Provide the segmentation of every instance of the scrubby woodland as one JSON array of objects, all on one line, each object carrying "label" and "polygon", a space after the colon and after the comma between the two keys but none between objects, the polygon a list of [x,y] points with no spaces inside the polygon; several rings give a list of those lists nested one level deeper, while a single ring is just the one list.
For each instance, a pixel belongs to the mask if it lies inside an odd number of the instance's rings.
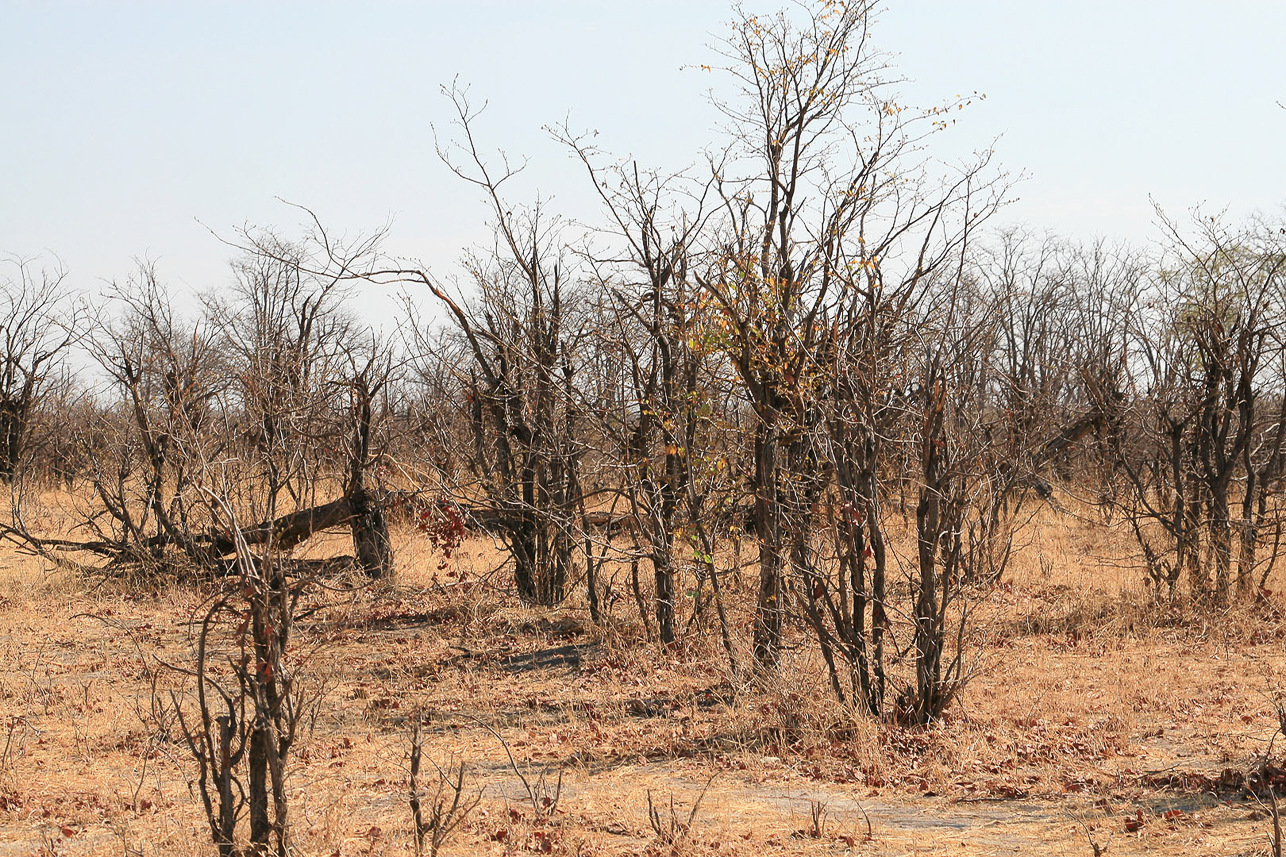
[{"label": "scrubby woodland", "polygon": [[[760,772],[815,765],[817,781],[945,794],[964,780],[991,797],[1082,793],[1129,804],[1121,774],[1071,774],[1084,760],[1129,755],[1135,720],[1119,719],[1104,733],[1019,713],[985,738],[1001,759],[962,774],[962,751],[960,697],[1017,661],[1015,637],[1077,647],[1083,636],[1110,635],[1117,667],[1164,637],[1197,662],[1233,645],[1266,646],[1240,676],[1237,727],[1257,728],[1258,752],[1129,787],[1249,796],[1275,822],[1283,623],[1278,577],[1286,461],[1286,223],[1159,212],[1155,245],[1082,244],[994,225],[1013,187],[988,150],[961,164],[935,158],[935,138],[968,113],[969,97],[924,108],[897,102],[896,73],[870,41],[871,4],[820,2],[761,17],[740,11],[712,63],[725,131],[698,163],[676,172],[613,157],[568,126],[553,130],[602,202],[598,212],[561,213],[506,193],[519,168],[485,141],[486,114],[463,87],[443,91],[453,122],[437,154],[490,204],[493,244],[469,251],[455,280],[397,257],[380,233],[341,242],[305,208],[299,237],[253,228],[230,235],[231,281],[198,296],[176,294],[151,263],[87,303],[64,271],[39,259],[8,258],[0,298],[0,462],[7,554],[77,595],[84,632],[128,659],[144,770],[121,815],[145,814],[148,758],[178,784],[163,791],[202,820],[201,838],[114,838],[116,853],[172,853],[178,840],[222,853],[435,853],[461,836],[483,851],[613,850],[566,818],[563,776],[636,719],[667,724],[640,757],[688,759],[739,775],[724,732]],[[412,748],[395,766],[398,823],[314,841],[309,791],[336,787],[310,767],[327,746],[336,760],[370,729]],[[8,681],[0,805],[15,825],[35,813],[16,778],[45,717],[71,702],[27,664]],[[704,792],[665,804],[657,787],[640,833],[622,849],[735,851],[736,833],[695,835]],[[550,690],[458,663],[493,650],[493,664],[571,668],[569,684],[603,673],[654,688],[650,697]],[[902,849],[865,823],[827,826],[825,800],[810,798],[790,848]],[[470,750],[451,742],[469,729],[502,750],[519,786],[507,815],[474,788]],[[1068,816],[1075,853],[1098,853],[1109,835],[1188,823],[1193,807],[1124,822]],[[408,307],[395,334],[378,334],[352,308],[365,288],[404,286]],[[523,748],[554,710],[572,738],[543,774]],[[360,655],[407,680],[377,700],[337,665]],[[1007,774],[1033,761],[1015,746],[1050,729],[1063,736],[1037,755],[1056,768],[1016,784]],[[40,853],[72,853],[93,820],[52,827]],[[1060,590],[1056,563],[1078,563],[1110,583]],[[521,693],[538,702],[508,719],[476,701]],[[419,627],[418,650],[374,645],[381,631]],[[945,773],[908,767],[950,744]],[[1059,538],[1082,539],[1094,549],[1049,548]],[[149,644],[151,620],[170,629]]]}]

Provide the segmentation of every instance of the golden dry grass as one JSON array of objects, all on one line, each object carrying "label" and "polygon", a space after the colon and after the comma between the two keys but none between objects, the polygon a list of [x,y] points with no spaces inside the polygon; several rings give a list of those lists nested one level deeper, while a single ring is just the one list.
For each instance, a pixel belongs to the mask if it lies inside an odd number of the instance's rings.
[{"label": "golden dry grass", "polygon": [[[900,730],[855,716],[830,701],[820,663],[806,644],[790,649],[777,681],[752,685],[731,676],[712,632],[668,653],[644,642],[628,596],[615,605],[613,623],[595,628],[575,605],[554,611],[520,608],[487,582],[503,558],[488,539],[472,539],[446,564],[411,532],[399,533],[397,583],[333,597],[300,626],[306,671],[324,685],[324,695],[295,753],[290,783],[295,844],[299,855],[412,854],[411,823],[406,798],[410,717],[427,713],[426,753],[440,763],[462,758],[483,800],[444,854],[1092,854],[1091,836],[1114,855],[1267,854],[1265,811],[1229,780],[1254,766],[1277,727],[1275,704],[1286,668],[1286,620],[1261,603],[1198,618],[1149,605],[1122,534],[1094,521],[1046,510],[1034,523],[1008,581],[980,604],[974,635],[978,672],[943,722],[925,731]],[[160,663],[183,665],[190,654],[190,621],[204,596],[186,587],[140,590],[87,582],[11,552],[0,557],[0,854],[211,854],[192,783],[193,769],[163,702],[185,679]],[[499,738],[529,778],[562,769],[563,791],[553,818],[538,818]],[[648,798],[681,821],[710,780],[691,830],[667,844],[648,823]],[[308,547],[315,554],[347,549],[342,536]],[[742,618],[749,579],[730,593]]]}]

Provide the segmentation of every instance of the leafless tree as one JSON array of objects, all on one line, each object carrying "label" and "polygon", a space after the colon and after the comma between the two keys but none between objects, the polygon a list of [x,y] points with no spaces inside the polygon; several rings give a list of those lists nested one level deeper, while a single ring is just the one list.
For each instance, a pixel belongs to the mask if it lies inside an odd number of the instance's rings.
[{"label": "leafless tree", "polygon": [[287,767],[303,716],[321,700],[321,685],[306,674],[308,647],[291,647],[298,605],[318,579],[311,566],[297,564],[270,538],[250,543],[240,525],[233,496],[243,493],[237,476],[217,463],[204,470],[201,489],[236,548],[232,571],[194,624],[193,665],[174,667],[193,677],[192,702],[176,692],[170,699],[197,767],[196,782],[214,842],[221,855],[235,855],[238,826],[244,821],[252,852],[284,856],[290,852],[290,824]]},{"label": "leafless tree", "polygon": [[5,532],[26,547],[49,555],[98,555],[102,571],[157,570],[209,573],[231,569],[237,546],[204,492],[207,469],[218,461],[234,490],[228,499],[238,504],[241,535],[251,544],[272,543],[287,551],[320,530],[348,525],[353,530],[357,560],[372,577],[392,572],[392,560],[378,494],[368,480],[384,412],[378,400],[391,368],[383,347],[361,337],[337,307],[347,272],[334,259],[353,258],[328,247],[319,260],[308,255],[309,244],[290,245],[270,233],[246,233],[247,244],[234,266],[233,286],[186,316],[180,312],[150,264],[142,264],[134,277],[113,287],[85,343],[105,379],[86,431],[97,438],[102,450],[88,465],[89,499],[85,501],[77,534],[39,534],[20,521]]},{"label": "leafless tree", "polygon": [[596,277],[606,293],[595,328],[604,357],[601,362],[605,388],[599,396],[587,396],[600,435],[610,440],[610,455],[622,464],[618,490],[624,495],[653,574],[653,609],[658,638],[667,645],[677,641],[677,578],[683,554],[695,557],[694,616],[703,608],[706,598],[713,601],[725,650],[735,668],[736,660],[715,557],[716,528],[711,518],[719,511],[710,494],[720,478],[722,454],[716,416],[726,403],[718,401],[720,358],[709,336],[710,305],[693,272],[708,217],[706,202],[711,183],[693,185],[681,176],[666,177],[640,169],[633,161],[599,166],[599,152],[564,131],[561,138],[578,154],[609,215],[608,248],[592,255]]},{"label": "leafless tree", "polygon": [[[455,149],[438,152],[458,177],[478,188],[492,210],[495,246],[489,253],[471,255],[465,263],[477,294],[475,302],[453,296],[433,277],[421,268],[390,268],[367,272],[371,280],[412,282],[424,286],[445,309],[459,336],[457,382],[471,432],[474,497],[461,497],[465,502],[482,501],[491,527],[504,541],[512,558],[515,585],[522,601],[546,606],[562,601],[574,576],[577,513],[582,507],[578,461],[584,449],[578,437],[580,413],[576,391],[580,329],[575,294],[578,287],[574,258],[563,241],[563,225],[538,203],[526,210],[509,205],[500,190],[518,171],[503,159],[498,172],[484,159],[472,133],[480,111],[471,106],[465,91],[455,88],[445,91],[455,111],[460,138]],[[421,355],[437,361],[445,357],[433,348],[440,342],[426,325],[414,318],[415,344]]]},{"label": "leafless tree", "polygon": [[[870,338],[883,326],[904,323],[915,315],[935,272],[958,261],[969,237],[996,205],[995,187],[985,177],[986,155],[948,179],[934,179],[920,145],[939,127],[942,108],[909,112],[892,98],[885,61],[869,41],[874,4],[821,3],[765,19],[741,12],[724,50],[728,71],[741,86],[741,99],[719,105],[731,121],[738,142],[716,184],[729,220],[718,250],[701,280],[723,311],[728,354],[756,417],[753,473],[760,574],[753,657],[762,667],[774,664],[780,651],[790,572],[810,574],[815,509],[824,494],[834,463],[818,443],[834,378],[835,355],[848,353],[841,337]],[[859,510],[879,500],[860,499]],[[889,389],[869,390],[877,399]],[[733,179],[745,167],[744,180]]]},{"label": "leafless tree", "polygon": [[1188,237],[1172,221],[1165,221],[1171,240],[1169,257],[1162,262],[1155,285],[1135,314],[1132,330],[1133,438],[1120,440],[1119,464],[1129,487],[1122,504],[1155,583],[1172,594],[1184,573],[1193,596],[1226,603],[1235,582],[1239,592],[1252,590],[1261,562],[1270,568],[1277,550],[1264,557],[1258,550],[1266,537],[1276,544],[1280,537],[1280,518],[1271,497],[1283,463],[1282,441],[1284,348],[1280,334],[1286,281],[1286,248],[1275,225],[1259,221],[1240,229],[1228,227],[1217,218],[1198,218],[1196,236]]},{"label": "leafless tree", "polygon": [[[986,398],[980,404],[986,416],[980,427],[989,438],[987,467],[990,472],[987,512],[974,521],[967,575],[974,581],[998,581],[1014,549],[1013,534],[1030,516],[1027,500],[1051,498],[1055,482],[1086,481],[1089,474],[1099,474],[1098,494],[1110,493],[1110,445],[1106,440],[1119,421],[1124,380],[1128,310],[1137,295],[1143,267],[1130,252],[1098,243],[1080,247],[1046,236],[1039,238],[1011,230],[977,247],[969,268],[996,313],[997,334]],[[1093,445],[1090,455],[1083,452],[1086,437]]]},{"label": "leafless tree", "polygon": [[0,282],[0,437],[0,482],[10,483],[17,477],[28,449],[31,431],[45,396],[50,393],[59,374],[60,365],[77,335],[78,314],[72,306],[65,287],[66,271],[59,265],[37,270],[35,259],[9,258],[2,261],[7,273]]}]

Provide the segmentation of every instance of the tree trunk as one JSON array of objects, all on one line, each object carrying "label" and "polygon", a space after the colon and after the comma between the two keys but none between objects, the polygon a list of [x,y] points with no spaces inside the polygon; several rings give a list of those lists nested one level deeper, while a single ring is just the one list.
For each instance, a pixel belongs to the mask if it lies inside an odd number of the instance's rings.
[{"label": "tree trunk", "polygon": [[380,504],[364,488],[360,488],[348,498],[352,508],[350,523],[353,539],[355,556],[358,564],[371,579],[391,577],[394,571],[394,560],[388,526]]},{"label": "tree trunk", "polygon": [[780,499],[777,426],[761,425],[756,442],[755,477],[756,489],[756,523],[759,546],[759,584],[752,640],[753,657],[762,670],[776,667],[781,647],[783,626],[783,525]]},{"label": "tree trunk", "polygon": [[234,723],[231,715],[217,717],[219,736],[217,768],[217,786],[219,798],[219,809],[215,837],[220,857],[231,857],[234,853],[234,842],[236,818],[236,806],[233,799],[231,746],[233,741]]},{"label": "tree trunk", "polygon": [[269,739],[266,726],[257,720],[250,737],[248,752],[248,773],[249,783],[248,804],[250,828],[249,838],[252,846],[267,846],[272,830],[272,825],[269,813],[268,788],[267,743]]},{"label": "tree trunk", "polygon": [[655,552],[651,558],[654,574],[654,598],[659,640],[666,645],[675,643],[674,599],[674,576],[670,554],[663,552]]}]

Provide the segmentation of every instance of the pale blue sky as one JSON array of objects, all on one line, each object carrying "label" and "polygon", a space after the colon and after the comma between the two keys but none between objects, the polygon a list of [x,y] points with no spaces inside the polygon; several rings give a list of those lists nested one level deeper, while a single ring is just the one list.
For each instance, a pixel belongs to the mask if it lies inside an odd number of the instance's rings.
[{"label": "pale blue sky", "polygon": [[[0,2],[0,251],[26,255],[55,251],[82,288],[130,272],[133,256],[151,256],[168,281],[200,288],[227,281],[227,252],[201,224],[225,234],[243,222],[275,225],[292,235],[300,218],[274,197],[311,206],[336,231],[361,232],[394,218],[387,249],[446,271],[463,246],[482,237],[485,209],[435,159],[431,124],[444,128],[449,116],[437,88],[457,75],[491,106],[479,129],[487,143],[530,158],[526,190],[538,188],[569,216],[592,220],[597,212],[573,163],[540,129],[569,115],[573,126],[597,129],[601,146],[659,166],[681,168],[717,136],[704,91],[719,79],[681,66],[706,62],[731,13],[724,0],[397,2]],[[1100,235],[1145,241],[1151,233],[1150,194],[1176,214],[1197,203],[1240,216],[1254,210],[1278,211],[1285,200],[1286,78],[1284,0],[1021,2],[1017,0],[894,0],[878,20],[877,43],[895,56],[905,100],[924,105],[977,89],[988,96],[936,145],[947,159],[998,138],[998,158],[1010,171],[1027,173],[1005,218],[1076,236]]]}]

